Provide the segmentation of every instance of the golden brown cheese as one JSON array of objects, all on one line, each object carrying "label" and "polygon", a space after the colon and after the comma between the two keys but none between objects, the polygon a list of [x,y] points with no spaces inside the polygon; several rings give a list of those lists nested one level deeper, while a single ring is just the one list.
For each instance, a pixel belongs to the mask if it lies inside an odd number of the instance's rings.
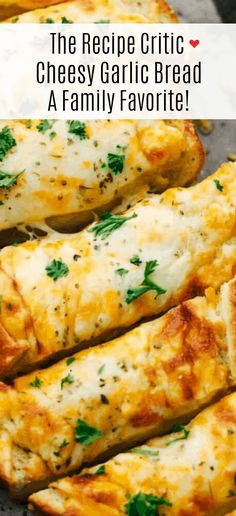
[{"label": "golden brown cheese", "polygon": [[209,286],[217,288],[225,281],[229,280],[235,272],[236,258],[236,164],[229,163],[224,165],[211,177],[189,189],[171,189],[160,195],[149,196],[121,215],[109,215],[77,234],[54,239],[45,239],[5,248],[0,254],[0,284],[1,306],[0,320],[1,336],[0,370],[2,376],[10,375],[60,354],[64,356],[70,352],[111,337],[115,331],[123,331],[144,317],[156,315],[187,299],[195,296]]},{"label": "golden brown cheese", "polygon": [[[191,415],[235,384],[235,370],[227,340],[228,327],[223,317],[222,300],[209,291],[207,297],[200,297],[186,302],[173,309],[159,319],[142,325],[116,340],[79,353],[48,368],[17,379],[11,388],[1,383],[0,390],[0,477],[6,484],[14,497],[21,498],[59,475],[65,475],[87,463],[97,461],[103,453],[114,454],[117,448],[124,449],[149,437],[166,432],[177,421],[189,420]],[[236,291],[236,278],[224,286],[224,309],[231,307],[231,294]]]},{"label": "golden brown cheese", "polygon": [[153,439],[140,448],[117,456],[102,466],[85,470],[84,475],[63,479],[53,484],[46,490],[30,496],[30,503],[45,514],[56,516],[103,516],[134,515],[187,516],[221,516],[236,507],[236,490],[235,483],[236,461],[234,450],[236,445],[236,392],[202,412],[186,427],[179,432],[161,438]]},{"label": "golden brown cheese", "polygon": [[[135,120],[73,121],[48,121],[6,120],[0,122],[0,141],[9,138],[8,151],[0,159],[0,169],[14,177],[10,177],[11,188],[0,187],[0,231],[21,223],[32,224],[51,217],[60,216],[58,220],[59,228],[66,223],[64,216],[74,213],[80,214],[78,218],[84,225],[91,220],[91,210],[115,205],[132,194],[149,190],[162,191],[170,186],[181,186],[191,183],[201,169],[204,159],[204,152],[201,144],[190,121]],[[134,22],[141,23],[177,21],[176,16],[163,0],[138,1],[134,0],[77,0],[44,9],[33,11],[8,21],[20,23],[60,22],[64,19],[75,22],[95,22],[101,20],[108,20],[119,23]],[[109,160],[109,155],[114,155],[119,162],[118,172]]]}]

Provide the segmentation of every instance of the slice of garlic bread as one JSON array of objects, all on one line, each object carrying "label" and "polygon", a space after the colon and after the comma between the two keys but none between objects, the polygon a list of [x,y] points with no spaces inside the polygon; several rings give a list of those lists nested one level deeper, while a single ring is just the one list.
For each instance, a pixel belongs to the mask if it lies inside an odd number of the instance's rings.
[{"label": "slice of garlic bread", "polygon": [[171,189],[160,195],[151,195],[121,215],[105,214],[101,219],[76,235],[67,235],[57,239],[49,238],[3,249],[0,254],[0,286],[1,302],[0,325],[1,336],[0,345],[0,373],[2,377],[33,367],[40,363],[70,354],[74,350],[78,350],[108,339],[128,329],[143,318],[157,315],[186,299],[202,294],[208,286],[217,288],[234,275],[236,260],[236,164],[230,163],[222,166],[215,174],[204,181],[188,189]]},{"label": "slice of garlic bread", "polygon": [[236,460],[234,451],[236,446],[236,392],[202,412],[186,427],[177,427],[172,435],[154,439],[138,449],[117,456],[105,464],[85,471],[83,475],[64,479],[54,483],[46,490],[35,494],[30,497],[31,508],[40,509],[44,514],[56,516],[62,515],[99,516],[137,515],[194,516],[221,516],[236,507],[236,493],[235,482]]}]

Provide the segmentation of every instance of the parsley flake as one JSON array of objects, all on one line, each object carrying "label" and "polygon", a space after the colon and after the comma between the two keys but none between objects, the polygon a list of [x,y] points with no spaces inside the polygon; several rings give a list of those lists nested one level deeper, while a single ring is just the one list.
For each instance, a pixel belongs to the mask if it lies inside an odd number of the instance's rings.
[{"label": "parsley flake", "polygon": [[71,134],[74,134],[78,136],[80,140],[84,140],[88,138],[86,132],[86,127],[85,123],[81,122],[77,120],[70,120],[72,121],[67,121],[67,122],[69,126],[68,132]]},{"label": "parsley flake", "polygon": [[97,223],[91,227],[88,231],[89,232],[94,232],[96,237],[100,235],[102,240],[103,240],[109,237],[111,233],[118,229],[127,221],[137,217],[137,215],[135,212],[132,216],[128,217],[118,215],[114,215],[111,213],[103,213],[100,218],[100,222]]},{"label": "parsley flake", "polygon": [[13,186],[17,184],[18,177],[25,171],[22,171],[15,174],[11,174],[7,172],[0,170],[0,188],[4,188],[9,189]]},{"label": "parsley flake", "polygon": [[60,449],[62,449],[69,445],[69,442],[65,440],[67,439],[64,439],[61,444],[60,447]]},{"label": "parsley flake", "polygon": [[223,186],[218,179],[214,179],[215,184],[217,189],[221,192],[222,192],[224,188]]},{"label": "parsley flake", "polygon": [[103,436],[102,432],[99,430],[87,424],[84,420],[78,419],[76,428],[75,441],[80,443],[81,444],[85,445],[89,445],[93,443],[95,441]]},{"label": "parsley flake", "polygon": [[43,120],[36,126],[38,130],[38,131],[42,133],[43,134],[45,134],[48,130],[52,128],[53,124],[54,123],[49,123],[49,121],[47,120]]},{"label": "parsley flake", "polygon": [[228,497],[232,497],[236,496],[236,494],[233,490],[229,490],[228,495]]},{"label": "parsley flake", "polygon": [[107,157],[108,161],[108,166],[114,175],[116,175],[120,174],[123,170],[124,166],[125,156],[124,154],[120,154],[108,153]]},{"label": "parsley flake", "polygon": [[61,18],[61,23],[64,24],[73,24],[74,22],[73,21],[68,19],[64,16]]},{"label": "parsley flake", "polygon": [[173,504],[163,497],[158,497],[152,494],[147,494],[140,491],[138,494],[130,498],[128,502],[125,506],[125,511],[128,516],[158,516],[159,514],[158,507],[164,505],[171,507]]},{"label": "parsley flake", "polygon": [[68,366],[75,361],[75,358],[73,357],[69,357],[66,362]]},{"label": "parsley flake", "polygon": [[105,473],[105,465],[100,465],[102,466],[99,466],[95,473],[95,475],[100,475]]},{"label": "parsley flake", "polygon": [[142,262],[138,256],[135,256],[130,259],[130,263],[138,266],[138,264],[139,266]]},{"label": "parsley flake", "polygon": [[42,384],[42,381],[36,376],[33,382],[30,382],[30,385],[31,387],[40,388]]},{"label": "parsley flake", "polygon": [[95,24],[99,24],[110,23],[110,20],[109,19],[105,20],[107,19],[102,19],[94,22]]},{"label": "parsley flake", "polygon": [[159,451],[157,449],[157,451],[150,449],[139,448],[135,448],[131,450],[130,449],[130,453],[141,454],[147,456],[153,457],[157,457],[159,455]]},{"label": "parsley flake", "polygon": [[126,299],[126,303],[129,304],[147,292],[151,291],[155,291],[157,296],[159,296],[167,292],[166,291],[166,290],[162,288],[158,285],[153,282],[149,277],[155,270],[158,264],[157,260],[153,260],[146,262],[144,273],[144,279],[139,288],[129,288],[127,292]]},{"label": "parsley flake", "polygon": [[12,135],[11,132],[7,126],[0,131],[0,161],[4,161],[3,160],[9,150],[16,146],[16,141]]},{"label": "parsley flake", "polygon": [[55,281],[59,278],[68,275],[69,271],[69,270],[68,266],[65,263],[60,260],[56,260],[54,259],[46,268],[47,275],[53,279]]},{"label": "parsley flake", "polygon": [[176,424],[175,426],[174,424],[171,430],[171,433],[176,433],[182,431],[183,431],[183,435],[180,437],[172,440],[166,443],[167,446],[175,442],[176,442],[187,439],[190,433],[190,431],[186,429],[184,425],[180,425]]},{"label": "parsley flake", "polygon": [[51,131],[53,132],[50,132],[49,137],[51,141],[56,137],[57,133],[55,131]]},{"label": "parsley flake", "polygon": [[74,379],[72,375],[69,373],[68,375],[61,380],[61,389],[63,389],[65,383],[70,384],[74,383]]},{"label": "parsley flake", "polygon": [[122,276],[126,275],[129,271],[127,269],[123,268],[118,268],[120,269],[116,269],[115,271],[118,275],[122,277]]},{"label": "parsley flake", "polygon": [[98,375],[101,375],[103,372],[105,368],[105,364],[103,364],[103,366],[102,364],[98,370]]}]

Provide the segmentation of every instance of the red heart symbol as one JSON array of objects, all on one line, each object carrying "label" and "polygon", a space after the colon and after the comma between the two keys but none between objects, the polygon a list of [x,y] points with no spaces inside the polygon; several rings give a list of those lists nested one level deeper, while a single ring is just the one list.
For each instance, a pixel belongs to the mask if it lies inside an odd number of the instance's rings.
[{"label": "red heart symbol", "polygon": [[189,42],[192,47],[195,48],[199,45],[200,41],[198,40],[192,40],[192,38]]}]

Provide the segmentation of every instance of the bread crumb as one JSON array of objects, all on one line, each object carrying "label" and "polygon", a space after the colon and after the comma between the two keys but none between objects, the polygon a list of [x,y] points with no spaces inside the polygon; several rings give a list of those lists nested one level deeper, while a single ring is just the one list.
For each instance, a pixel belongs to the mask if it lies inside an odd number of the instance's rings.
[{"label": "bread crumb", "polygon": [[198,129],[202,134],[206,135],[210,134],[213,130],[214,127],[212,121],[208,120],[198,119],[200,120],[196,120],[196,124]]},{"label": "bread crumb", "polygon": [[227,157],[228,160],[232,162],[236,162],[236,154],[234,153],[229,153]]}]

